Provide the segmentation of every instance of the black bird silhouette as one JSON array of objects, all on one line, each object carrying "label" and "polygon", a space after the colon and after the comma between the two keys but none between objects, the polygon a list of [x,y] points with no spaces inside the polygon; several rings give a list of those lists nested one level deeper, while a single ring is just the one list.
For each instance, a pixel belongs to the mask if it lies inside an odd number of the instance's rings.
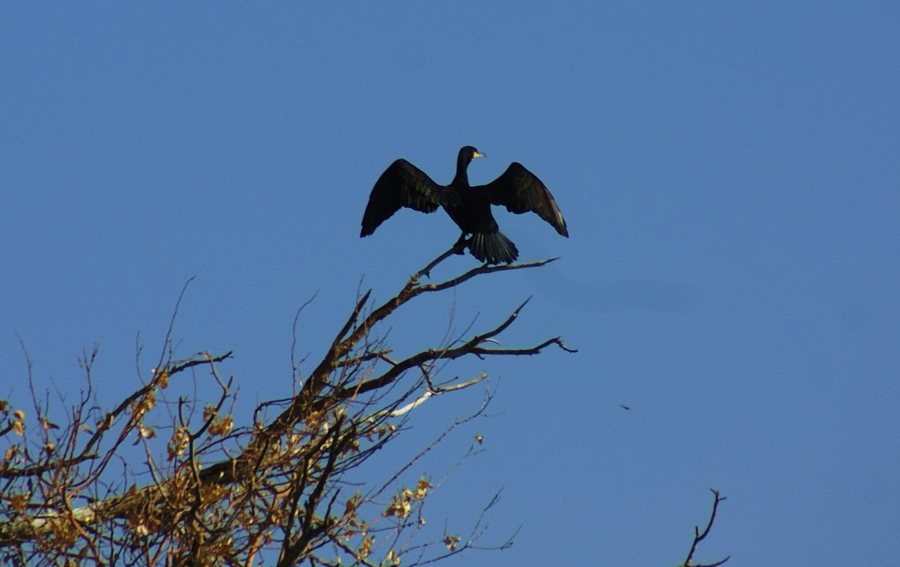
[{"label": "black bird silhouette", "polygon": [[474,258],[489,264],[510,263],[517,259],[518,251],[514,243],[501,233],[491,211],[491,205],[503,205],[511,212],[518,214],[532,211],[554,227],[559,234],[568,237],[566,224],[550,192],[538,178],[519,163],[513,162],[501,176],[489,184],[473,187],[469,185],[467,167],[473,159],[485,156],[471,146],[464,146],[459,152],[455,177],[448,186],[442,186],[433,181],[428,175],[404,159],[398,159],[387,168],[377,181],[371,193],[362,222],[361,238],[372,234],[380,224],[402,207],[407,207],[430,214],[441,205],[463,232],[456,246],[467,246]]}]

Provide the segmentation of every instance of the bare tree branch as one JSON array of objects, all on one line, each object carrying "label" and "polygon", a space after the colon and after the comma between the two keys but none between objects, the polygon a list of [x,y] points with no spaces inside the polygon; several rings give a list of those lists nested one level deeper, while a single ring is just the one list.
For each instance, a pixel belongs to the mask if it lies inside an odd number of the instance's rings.
[{"label": "bare tree branch", "polygon": [[[269,421],[233,430],[230,415],[222,413],[227,399],[233,398],[232,381],[219,377],[216,364],[232,356],[203,354],[176,361],[172,339],[175,315],[169,325],[162,355],[148,382],[106,413],[79,410],[72,414],[65,458],[0,468],[0,477],[12,482],[22,478],[43,479],[49,472],[56,476],[46,486],[57,491],[36,508],[30,504],[35,492],[22,484],[22,492],[0,497],[0,550],[32,545],[33,552],[100,558],[111,553],[137,553],[152,563],[167,557],[166,562],[177,565],[199,555],[240,557],[243,565],[264,550],[274,529],[281,532],[279,565],[291,565],[308,558],[311,564],[331,564],[314,557],[324,545],[333,545],[336,552],[350,554],[359,565],[380,564],[368,560],[376,533],[415,535],[419,529],[409,521],[405,506],[421,506],[430,485],[424,481],[369,521],[400,519],[396,525],[376,528],[358,519],[359,506],[378,506],[372,496],[347,499],[344,514],[334,514],[343,476],[377,452],[398,430],[391,421],[401,419],[434,395],[462,390],[485,379],[486,374],[462,383],[436,386],[433,379],[434,363],[464,357],[534,355],[552,344],[572,353],[557,336],[524,349],[487,346],[515,321],[527,301],[496,327],[451,346],[429,349],[396,361],[389,357],[391,350],[369,333],[400,307],[422,294],[452,289],[477,276],[510,270],[539,267],[550,261],[478,267],[440,283],[419,284],[419,279],[454,252],[454,248],[411,277],[396,295],[366,313],[372,290],[363,293],[322,358],[281,412]],[[200,411],[199,401],[181,396],[171,403],[173,423],[164,458],[156,458],[151,447],[157,428],[145,422],[174,375],[204,367],[222,390],[217,400]],[[147,450],[147,471],[152,482],[142,487],[101,480],[132,431]],[[393,391],[398,380],[409,369],[422,374],[411,386]],[[473,536],[453,549],[469,549],[482,531],[480,519]],[[87,490],[96,495],[79,507],[68,503]],[[264,401],[256,411],[260,416],[279,402]],[[89,433],[78,450],[73,442],[81,431]],[[106,534],[103,552],[92,534]],[[388,368],[372,377],[377,365],[387,363]],[[295,330],[291,351],[293,371],[296,342]],[[175,314],[183,299],[189,280],[176,303]],[[96,423],[83,422],[90,415],[96,415]],[[98,493],[101,485],[108,486],[106,495]]]},{"label": "bare tree branch", "polygon": [[[559,336],[541,340],[529,346],[501,346],[498,340],[518,319],[528,300],[491,328],[447,333],[437,347],[396,356],[379,331],[394,312],[421,295],[454,289],[479,276],[543,266],[554,259],[518,264],[479,266],[438,283],[420,283],[433,269],[462,248],[456,245],[409,278],[397,294],[375,305],[371,290],[358,292],[350,313],[309,375],[300,376],[295,355],[300,308],[294,321],[290,351],[294,394],[282,400],[261,400],[246,425],[236,425],[233,413],[238,392],[234,378],[220,375],[220,367],[233,353],[176,358],[173,331],[177,312],[191,280],[181,289],[157,365],[143,385],[107,412],[94,402],[92,370],[97,348],[81,362],[88,388],[68,413],[68,425],[61,428],[49,419],[49,398],[30,390],[38,427],[27,430],[25,413],[0,400],[0,439],[10,444],[0,464],[0,564],[103,565],[238,566],[273,562],[281,567],[424,565],[473,549],[506,549],[512,537],[490,546],[483,541],[499,492],[482,510],[469,529],[456,533],[425,523],[426,500],[461,463],[482,451],[478,433],[461,459],[442,478],[410,475],[448,435],[483,414],[494,393],[488,388],[480,408],[449,425],[431,444],[396,465],[386,481],[365,476],[359,468],[412,423],[410,416],[432,397],[461,391],[485,381],[487,373],[468,379],[437,377],[460,357],[534,356],[553,346],[572,353]],[[718,567],[727,559],[711,565],[692,565],[697,546],[710,532],[721,497],[714,491],[716,499],[706,530],[698,529],[684,567]],[[207,402],[197,397],[199,375],[219,389]],[[133,464],[125,440],[133,440],[144,462]]]},{"label": "bare tree branch", "polygon": [[714,500],[711,514],[706,527],[701,533],[699,526],[695,526],[695,534],[693,542],[687,557],[681,567],[717,567],[725,563],[731,556],[727,556],[722,560],[709,564],[698,564],[694,565],[692,562],[699,543],[705,539],[709,533],[715,520],[719,503],[727,498],[722,497],[718,491],[714,489],[710,489],[714,496]]}]

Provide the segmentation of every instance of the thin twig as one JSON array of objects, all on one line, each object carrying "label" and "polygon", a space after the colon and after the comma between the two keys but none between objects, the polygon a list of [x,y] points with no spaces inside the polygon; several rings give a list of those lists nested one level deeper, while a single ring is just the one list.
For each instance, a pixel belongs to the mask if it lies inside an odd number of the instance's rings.
[{"label": "thin twig", "polygon": [[714,501],[712,511],[707,525],[701,534],[699,526],[695,526],[695,536],[687,558],[681,567],[717,567],[725,563],[731,556],[727,556],[721,560],[711,564],[704,564],[692,565],[692,561],[695,553],[700,542],[707,537],[712,527],[715,520],[719,503],[727,498],[722,497],[718,491],[714,489],[710,489],[714,496]]}]

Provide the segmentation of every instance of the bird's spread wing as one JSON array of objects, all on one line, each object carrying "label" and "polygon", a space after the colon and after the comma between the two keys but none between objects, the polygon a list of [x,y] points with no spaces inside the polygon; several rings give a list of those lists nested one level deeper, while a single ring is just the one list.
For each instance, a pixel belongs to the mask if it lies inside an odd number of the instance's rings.
[{"label": "bird's spread wing", "polygon": [[404,159],[399,159],[389,166],[375,184],[363,217],[361,236],[372,234],[378,226],[402,207],[408,207],[422,212],[431,213],[441,204],[443,188],[436,183],[425,173]]},{"label": "bird's spread wing", "polygon": [[519,163],[513,162],[505,172],[495,180],[482,188],[488,192],[491,203],[495,205],[504,205],[510,212],[521,214],[530,211],[534,212],[555,228],[559,234],[568,237],[566,224],[551,194],[545,185],[538,178]]}]

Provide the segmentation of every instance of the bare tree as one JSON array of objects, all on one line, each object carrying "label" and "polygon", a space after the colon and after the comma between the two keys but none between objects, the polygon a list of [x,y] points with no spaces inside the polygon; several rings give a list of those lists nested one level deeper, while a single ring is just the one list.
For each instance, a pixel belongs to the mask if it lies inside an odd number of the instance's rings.
[{"label": "bare tree", "polygon": [[[412,276],[397,294],[378,306],[370,304],[370,292],[363,293],[317,366],[299,381],[293,397],[260,403],[248,424],[237,425],[234,413],[235,383],[220,373],[220,366],[232,353],[198,355],[176,360],[171,324],[160,361],[142,386],[111,409],[102,410],[95,401],[92,371],[97,349],[83,357],[86,385],[77,402],[65,408],[65,426],[51,420],[49,394],[42,397],[32,387],[33,408],[27,411],[0,400],[0,437],[7,443],[0,462],[0,561],[15,565],[270,565],[351,566],[420,565],[478,547],[506,548],[512,540],[485,546],[480,541],[486,527],[485,514],[497,500],[490,500],[465,534],[426,532],[423,509],[436,481],[411,477],[409,468],[461,423],[482,414],[491,394],[467,417],[448,424],[446,432],[382,481],[356,478],[363,464],[397,436],[411,413],[433,396],[461,391],[485,380],[486,374],[462,380],[441,378],[437,370],[459,358],[536,355],[551,346],[573,353],[558,336],[522,348],[501,348],[495,339],[514,323],[527,301],[495,326],[475,335],[453,338],[404,358],[396,358],[378,331],[395,310],[422,295],[444,292],[477,277],[511,270],[537,268],[551,261],[478,267],[446,281],[424,284],[422,278],[457,249],[452,249]],[[198,370],[207,372],[220,391],[214,400],[200,400],[186,394],[182,377]],[[690,565],[696,545],[707,534],[715,516],[715,505],[708,527],[696,540],[685,565]]]}]

